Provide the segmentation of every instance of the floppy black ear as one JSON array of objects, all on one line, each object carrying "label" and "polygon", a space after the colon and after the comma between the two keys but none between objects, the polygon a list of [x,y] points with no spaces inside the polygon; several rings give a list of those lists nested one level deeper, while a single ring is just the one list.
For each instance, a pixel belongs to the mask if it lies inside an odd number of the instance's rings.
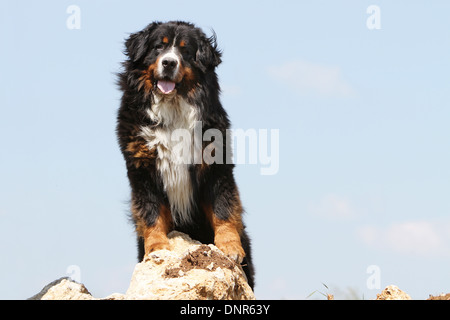
[{"label": "floppy black ear", "polygon": [[152,32],[160,23],[154,22],[147,26],[146,28],[139,32],[131,34],[125,43],[126,49],[126,53],[129,57],[131,61],[136,62],[144,56],[148,49],[149,40]]},{"label": "floppy black ear", "polygon": [[200,42],[198,49],[196,53],[196,60],[200,68],[204,71],[213,69],[218,66],[221,62],[221,52],[217,49],[216,35],[213,30],[213,35],[208,38],[204,37]]}]

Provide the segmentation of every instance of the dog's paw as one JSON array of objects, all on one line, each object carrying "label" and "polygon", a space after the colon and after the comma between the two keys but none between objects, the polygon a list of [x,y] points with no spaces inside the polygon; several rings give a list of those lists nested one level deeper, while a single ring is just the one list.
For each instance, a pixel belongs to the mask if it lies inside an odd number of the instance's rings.
[{"label": "dog's paw", "polygon": [[239,264],[241,264],[245,256],[245,252],[242,247],[240,241],[228,241],[230,242],[216,243],[217,247],[229,258]]},{"label": "dog's paw", "polygon": [[147,244],[146,243],[145,251],[145,255],[147,255],[155,251],[162,250],[170,250],[169,242],[167,241],[162,241],[158,242],[155,242]]}]

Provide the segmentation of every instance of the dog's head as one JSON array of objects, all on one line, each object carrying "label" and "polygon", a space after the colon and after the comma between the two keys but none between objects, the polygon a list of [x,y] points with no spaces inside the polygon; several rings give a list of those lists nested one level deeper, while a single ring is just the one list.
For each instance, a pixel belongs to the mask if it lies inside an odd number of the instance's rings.
[{"label": "dog's head", "polygon": [[208,38],[200,29],[189,23],[176,21],[164,23],[158,22],[151,23],[144,30],[130,35],[126,42],[126,53],[129,57],[128,66],[137,78],[137,86],[138,90],[144,89],[146,93],[153,92],[160,95],[170,95],[178,93],[187,93],[195,88],[202,77],[209,72],[214,72],[215,67],[221,63],[221,54],[217,48],[215,34]]}]

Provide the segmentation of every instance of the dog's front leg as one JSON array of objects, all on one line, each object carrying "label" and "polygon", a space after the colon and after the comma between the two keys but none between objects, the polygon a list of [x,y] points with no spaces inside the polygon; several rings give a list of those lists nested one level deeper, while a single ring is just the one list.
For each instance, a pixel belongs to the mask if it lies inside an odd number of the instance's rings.
[{"label": "dog's front leg", "polygon": [[165,249],[170,249],[167,234],[172,230],[172,218],[170,210],[163,204],[148,204],[142,207],[137,204],[133,200],[132,209],[132,215],[138,237],[143,243],[143,252],[140,253],[139,260],[142,260],[145,256],[154,251]]}]

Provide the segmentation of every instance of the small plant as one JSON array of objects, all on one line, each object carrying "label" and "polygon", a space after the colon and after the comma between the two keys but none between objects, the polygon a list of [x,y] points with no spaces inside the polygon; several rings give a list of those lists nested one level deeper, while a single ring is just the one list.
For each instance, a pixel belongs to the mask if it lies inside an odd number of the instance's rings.
[{"label": "small plant", "polygon": [[[313,295],[317,293],[321,294],[322,295],[328,299],[326,300],[334,300],[334,296],[333,295],[328,293],[324,293],[318,290],[316,290],[314,291],[305,298],[308,299]],[[326,284],[322,283],[323,286],[328,290],[329,290],[328,286]]]}]

